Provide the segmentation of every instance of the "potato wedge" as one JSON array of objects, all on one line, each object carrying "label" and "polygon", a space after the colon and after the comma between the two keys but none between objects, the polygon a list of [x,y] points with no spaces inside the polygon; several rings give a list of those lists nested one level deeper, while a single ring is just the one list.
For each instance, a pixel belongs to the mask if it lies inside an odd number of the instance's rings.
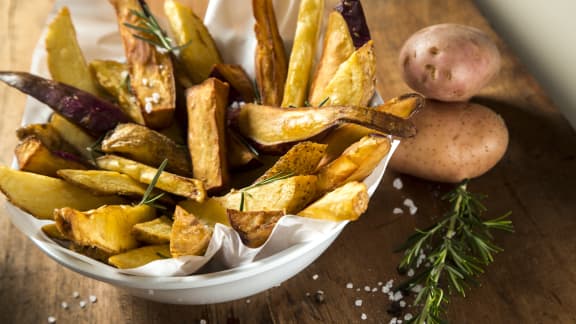
[{"label": "potato wedge", "polygon": [[233,64],[223,64],[221,63],[213,65],[210,76],[229,84],[230,88],[228,99],[229,105],[235,101],[240,102],[240,101],[247,102],[254,102],[255,98],[254,97],[255,91],[251,80],[241,65]]},{"label": "potato wedge", "polygon": [[[160,175],[155,187],[161,190],[201,202],[206,198],[206,191],[203,182],[200,180],[184,177],[164,171]],[[133,179],[142,183],[150,184],[158,170],[154,168],[132,160],[113,155],[105,155],[96,159],[97,166],[103,169],[123,173],[129,176]]]},{"label": "potato wedge", "polygon": [[130,250],[126,252],[114,255],[108,258],[108,263],[120,269],[136,268],[157,260],[165,259],[171,257],[169,244],[163,244],[159,245],[154,245],[146,246]]},{"label": "potato wedge", "polygon": [[294,38],[294,42],[290,56],[284,92],[281,107],[302,107],[307,97],[307,91],[313,62],[316,52],[316,45],[318,41],[320,26],[322,26],[322,16],[324,12],[324,0],[302,0],[299,7],[298,20]]},{"label": "potato wedge", "polygon": [[347,60],[340,64],[333,76],[319,96],[320,100],[329,98],[325,105],[332,106],[346,105],[366,107],[375,92],[376,59],[375,58],[373,41],[369,41],[349,56]]},{"label": "potato wedge", "polygon": [[220,191],[229,185],[229,176],[226,153],[226,115],[227,101],[229,89],[228,85],[214,78],[210,78],[200,84],[187,89],[186,93],[188,117],[188,148],[192,163],[194,178],[202,180],[207,191],[212,193]]},{"label": "potato wedge", "polygon": [[156,212],[154,208],[146,205],[106,205],[101,207],[83,212],[68,207],[60,208],[54,210],[54,219],[59,231],[75,243],[81,246],[94,247],[110,254],[117,254],[138,247],[139,243],[131,233],[132,228],[135,224],[151,220],[156,217]]},{"label": "potato wedge", "polygon": [[9,201],[17,207],[27,212],[40,219],[52,219],[53,209],[67,206],[81,210],[86,210],[109,204],[118,204],[127,203],[127,201],[117,196],[96,196],[85,190],[68,183],[63,180],[33,173],[14,170],[0,164],[0,189],[6,196]]},{"label": "potato wedge", "polygon": [[137,99],[131,91],[129,87],[128,67],[126,64],[110,60],[94,60],[89,63],[89,66],[98,83],[112,96],[117,100],[121,109],[131,118],[133,122],[143,125],[145,121]]},{"label": "potato wedge", "polygon": [[192,81],[197,84],[202,82],[208,78],[214,64],[221,63],[221,57],[211,35],[201,19],[189,8],[174,0],[166,0],[164,3],[164,11],[167,17],[176,42],[178,46],[184,46],[181,50],[180,58]]},{"label": "potato wedge", "polygon": [[144,27],[142,22],[132,11],[142,12],[143,10],[138,0],[110,0],[116,11],[119,28],[123,43],[129,70],[130,80],[130,85],[136,96],[147,126],[156,129],[167,127],[172,121],[175,109],[175,83],[171,58],[168,53],[161,53],[151,44],[136,37],[149,37],[146,33],[130,28],[126,24]]},{"label": "potato wedge", "polygon": [[96,139],[77,126],[58,114],[52,114],[49,120],[49,125],[54,128],[67,143],[70,143],[81,156],[88,160],[93,159],[93,153],[90,148],[98,141]]},{"label": "potato wedge", "polygon": [[28,124],[17,129],[16,132],[18,139],[22,141],[27,137],[32,136],[38,139],[49,149],[53,151],[64,151],[73,153],[77,153],[77,150],[70,144],[64,140],[58,131],[54,127],[52,124]]},{"label": "potato wedge", "polygon": [[284,211],[241,211],[230,209],[226,210],[232,227],[238,233],[244,244],[252,248],[256,248],[264,244],[272,232],[273,228],[281,217],[285,215]]},{"label": "potato wedge", "polygon": [[42,232],[52,239],[58,240],[61,241],[67,241],[68,237],[61,232],[60,231],[55,223],[50,223],[52,224],[48,224],[41,227]]},{"label": "potato wedge", "polygon": [[305,217],[336,221],[341,221],[348,220],[352,221],[358,219],[366,210],[368,206],[369,198],[368,192],[365,184],[360,182],[349,182],[328,193],[304,209],[297,213],[297,215]]},{"label": "potato wedge", "polygon": [[[96,170],[87,170],[59,169],[56,174],[66,181],[89,191],[96,195],[117,195],[140,199],[144,196],[147,186],[133,179],[127,175],[116,171]],[[173,206],[174,202],[169,196],[165,195],[159,199],[159,202]],[[159,189],[154,189],[151,193],[152,197],[161,193]]]},{"label": "potato wedge", "polygon": [[172,220],[165,216],[162,216],[153,220],[141,223],[135,224],[132,229],[132,233],[135,238],[140,242],[148,244],[156,245],[161,244],[169,244],[172,227],[173,223]]},{"label": "potato wedge", "polygon": [[322,103],[328,97],[322,97],[325,88],[332,78],[341,64],[346,61],[351,54],[356,50],[346,22],[341,14],[337,11],[332,11],[329,16],[324,36],[322,54],[311,82],[310,90],[308,100],[311,106],[316,107]]},{"label": "potato wedge", "polygon": [[[321,142],[327,144],[327,149],[326,154],[320,164],[322,166],[337,158],[342,152],[355,142],[367,135],[376,132],[368,128],[359,125],[345,124],[331,131]],[[420,109],[424,106],[424,99],[420,94],[410,93],[390,99],[383,104],[373,108],[378,111],[387,113],[407,120],[412,114]]]},{"label": "potato wedge", "polygon": [[176,257],[188,255],[203,255],[205,252],[211,239],[213,232],[213,228],[199,221],[194,214],[189,213],[184,209],[177,205],[174,214],[174,222],[172,228],[170,242],[170,252],[173,257]]},{"label": "potato wedge", "polygon": [[316,171],[318,164],[325,154],[326,149],[325,145],[307,141],[295,145],[285,154],[280,157],[273,166],[268,169],[262,176],[258,178],[255,182],[259,182],[266,179],[282,173],[290,173],[293,175],[308,175],[312,174]]},{"label": "potato wedge", "polygon": [[390,150],[391,146],[390,140],[386,137],[378,135],[368,135],[352,145],[347,149],[337,158],[329,164],[319,169],[318,174],[318,190],[319,194],[323,194],[351,181],[361,181],[371,173],[372,171],[387,154]]},{"label": "potato wedge", "polygon": [[184,176],[192,176],[192,171],[189,153],[185,146],[178,145],[168,137],[162,134],[144,126],[132,123],[124,123],[119,125],[106,135],[101,144],[101,150],[106,153],[118,154],[138,162],[151,166],[158,167],[165,159],[169,160],[165,170]]},{"label": "potato wedge", "polygon": [[73,25],[68,7],[62,7],[48,27],[46,33],[45,42],[47,57],[47,65],[53,80],[65,83],[98,96],[102,94],[89,69],[83,54],[78,43],[75,29]]},{"label": "potato wedge", "polygon": [[273,4],[271,0],[253,0],[252,3],[255,24],[254,28],[257,41],[255,56],[255,67],[256,81],[260,98],[260,103],[265,105],[280,106],[282,101],[288,68],[288,61],[283,41],[280,35],[277,24]]},{"label": "potato wedge", "polygon": [[18,162],[19,168],[21,170],[53,177],[57,176],[57,171],[60,169],[87,169],[86,165],[82,163],[80,158],[72,153],[61,151],[51,151],[47,146],[43,144],[41,140],[34,136],[29,136],[19,143],[15,150],[15,155]]},{"label": "potato wedge", "polygon": [[239,170],[247,168],[254,167],[261,165],[260,158],[258,152],[247,143],[237,132],[232,129],[228,128],[226,133],[227,145],[227,162],[230,170]]}]

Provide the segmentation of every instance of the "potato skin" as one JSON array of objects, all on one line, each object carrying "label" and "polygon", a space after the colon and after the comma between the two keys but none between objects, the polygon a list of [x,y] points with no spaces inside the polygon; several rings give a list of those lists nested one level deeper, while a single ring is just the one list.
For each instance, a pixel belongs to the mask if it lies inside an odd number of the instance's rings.
[{"label": "potato skin", "polygon": [[418,31],[406,40],[400,52],[399,63],[403,78],[408,86],[428,98],[451,102],[456,101],[465,101],[479,92],[499,71],[501,62],[501,57],[498,49],[494,42],[481,30],[468,26],[456,24],[441,24],[429,26]]},{"label": "potato skin", "polygon": [[427,100],[425,108],[413,117],[413,122],[419,131],[415,137],[403,140],[390,161],[390,167],[396,171],[432,181],[453,183],[457,183],[467,178],[475,178],[490,170],[503,156],[507,149],[509,138],[507,129],[503,119],[496,113],[487,107],[474,103],[467,102],[449,103],[431,100]]}]

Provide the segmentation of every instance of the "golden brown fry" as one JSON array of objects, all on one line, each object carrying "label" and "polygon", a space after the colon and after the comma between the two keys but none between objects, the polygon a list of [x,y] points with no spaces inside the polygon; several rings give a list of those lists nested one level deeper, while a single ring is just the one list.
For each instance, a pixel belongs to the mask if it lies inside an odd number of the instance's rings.
[{"label": "golden brown fry", "polygon": [[323,99],[329,98],[325,104],[328,106],[348,105],[366,107],[373,96],[375,91],[375,84],[376,64],[373,41],[371,40],[365,44],[350,55],[347,60],[340,64],[332,78],[327,84],[319,97]]},{"label": "golden brown fry", "polygon": [[109,254],[117,254],[137,247],[138,243],[131,233],[132,228],[135,224],[151,220],[156,217],[154,208],[146,205],[106,205],[101,207],[83,212],[68,207],[60,208],[54,210],[54,219],[58,229],[62,234],[75,243],[81,246],[97,248]]},{"label": "golden brown fry", "polygon": [[260,165],[261,163],[259,156],[255,150],[255,149],[251,147],[242,139],[240,135],[233,130],[229,128],[226,133],[227,143],[227,157],[228,167],[232,170],[238,170],[251,167]]},{"label": "golden brown fry", "polygon": [[60,135],[65,141],[74,147],[77,152],[81,154],[81,156],[90,161],[93,157],[93,153],[90,148],[90,147],[94,145],[97,140],[88,134],[83,130],[71,122],[67,120],[63,117],[57,114],[52,114],[50,118],[49,123]]},{"label": "golden brown fry", "polygon": [[226,111],[229,86],[215,78],[210,78],[199,85],[194,86],[188,89],[186,94],[188,117],[188,146],[192,163],[194,177],[203,181],[208,192],[217,192],[228,186],[229,177],[226,153]]},{"label": "golden brown fry", "polygon": [[223,64],[221,63],[213,65],[210,75],[230,85],[229,102],[230,104],[234,101],[254,102],[254,90],[252,82],[247,74],[241,65],[233,64]]},{"label": "golden brown fry", "polygon": [[[161,190],[201,202],[206,198],[206,191],[203,182],[200,180],[184,177],[164,171],[159,176],[155,187]],[[97,166],[103,169],[120,172],[129,176],[133,179],[142,183],[150,184],[158,171],[157,169],[132,160],[113,155],[105,155],[96,159]]]},{"label": "golden brown fry", "polygon": [[[347,148],[355,142],[367,135],[376,131],[361,126],[348,124],[339,127],[330,132],[327,137],[321,141],[328,145],[326,154],[324,158],[320,163],[321,167],[336,158]],[[374,108],[375,110],[388,113],[404,119],[408,118],[416,111],[423,107],[424,103],[424,98],[418,94],[410,93],[393,98]]]},{"label": "golden brown fry", "polygon": [[336,221],[355,220],[367,210],[369,200],[369,196],[365,184],[358,182],[348,182],[325,195],[321,198],[311,204],[303,210],[297,213],[297,215],[305,217]]},{"label": "golden brown fry", "polygon": [[150,36],[140,31],[127,27],[125,23],[141,27],[144,27],[139,18],[130,12],[133,10],[143,12],[138,0],[110,0],[116,11],[119,29],[123,42],[130,75],[130,85],[138,100],[146,125],[154,129],[167,127],[172,121],[175,108],[175,83],[171,58],[168,53],[161,53],[151,44],[135,37],[134,35],[145,38]]},{"label": "golden brown fry", "polygon": [[191,9],[174,0],[168,0],[164,2],[164,10],[169,21],[176,42],[178,46],[184,46],[181,50],[180,59],[192,81],[197,84],[202,82],[208,78],[214,64],[221,63],[221,58],[213,39],[203,22]]},{"label": "golden brown fry", "polygon": [[176,257],[188,255],[203,255],[205,252],[211,239],[213,232],[213,227],[204,224],[196,218],[194,214],[189,213],[180,206],[176,206],[174,214],[174,222],[172,228],[170,242],[170,252],[173,257]]},{"label": "golden brown fry", "polygon": [[64,241],[68,240],[68,237],[66,236],[61,232],[60,231],[55,223],[50,223],[52,224],[48,224],[41,227],[42,232],[48,236],[49,237],[56,240]]},{"label": "golden brown fry", "polygon": [[283,41],[280,35],[277,24],[273,5],[271,0],[253,0],[252,4],[253,8],[253,14],[256,22],[254,28],[257,41],[257,45],[255,55],[255,68],[256,80],[261,103],[265,105],[280,106],[282,101],[288,68],[288,62]]},{"label": "golden brown fry", "polygon": [[252,248],[256,248],[264,244],[272,232],[273,228],[281,217],[285,215],[284,211],[241,211],[230,209],[228,209],[227,212],[232,228],[237,231],[244,244]]},{"label": "golden brown fry", "polygon": [[98,96],[101,94],[97,84],[93,78],[86,63],[85,59],[77,41],[76,32],[71,19],[69,9],[63,6],[48,27],[46,37],[47,64],[53,80],[65,83]]},{"label": "golden brown fry", "polygon": [[164,159],[168,160],[165,170],[184,176],[192,176],[192,171],[189,153],[185,146],[179,145],[166,136],[158,132],[144,126],[132,123],[125,123],[119,124],[110,132],[106,135],[101,144],[101,150],[106,153],[115,153],[150,166],[158,167],[162,163]]},{"label": "golden brown fry", "polygon": [[318,41],[320,27],[324,10],[324,0],[301,0],[299,9],[298,20],[292,50],[290,56],[283,98],[281,107],[302,107],[307,97],[307,90],[313,62],[316,52],[316,45]]},{"label": "golden brown fry", "polygon": [[326,145],[316,143],[308,141],[304,141],[295,145],[286,153],[279,158],[274,165],[267,170],[264,174],[255,181],[255,183],[282,173],[290,173],[293,175],[308,175],[312,174],[316,171],[318,164],[325,154],[326,149]]},{"label": "golden brown fry", "polygon": [[120,269],[136,268],[157,260],[171,258],[169,244],[163,244],[161,245],[151,245],[133,249],[123,253],[114,255],[108,258],[108,263]]},{"label": "golden brown fry", "polygon": [[75,209],[84,210],[95,208],[107,204],[121,204],[127,201],[117,196],[96,196],[85,190],[68,183],[63,180],[33,173],[14,170],[0,165],[0,189],[12,204],[40,219],[52,219],[54,209],[68,206]]},{"label": "golden brown fry", "polygon": [[157,245],[158,244],[167,244],[170,242],[170,238],[173,222],[167,216],[162,216],[153,220],[137,224],[133,226],[132,233],[137,240],[144,243],[149,244]]},{"label": "golden brown fry", "polygon": [[353,181],[361,181],[371,173],[372,171],[388,153],[391,147],[390,140],[386,137],[378,135],[368,135],[353,144],[347,149],[337,158],[329,164],[319,169],[318,174],[318,190],[320,194],[327,192],[348,182]]},{"label": "golden brown fry", "polygon": [[109,60],[93,60],[89,65],[98,83],[111,95],[117,100],[122,111],[131,118],[133,122],[143,125],[145,123],[144,118],[136,97],[131,93],[129,80],[128,77],[128,67],[126,64]]},{"label": "golden brown fry", "polygon": [[73,154],[65,152],[52,151],[41,142],[37,137],[29,136],[19,143],[15,149],[15,153],[20,170],[26,171],[53,177],[57,176],[56,172],[60,169],[87,169],[86,165],[78,160],[79,158]]},{"label": "golden brown fry", "polygon": [[310,88],[308,100],[311,106],[318,106],[328,97],[322,97],[325,88],[332,78],[341,64],[346,61],[355,50],[352,38],[350,34],[348,26],[341,14],[337,11],[332,11],[329,16],[324,36],[322,55],[318,63]]}]

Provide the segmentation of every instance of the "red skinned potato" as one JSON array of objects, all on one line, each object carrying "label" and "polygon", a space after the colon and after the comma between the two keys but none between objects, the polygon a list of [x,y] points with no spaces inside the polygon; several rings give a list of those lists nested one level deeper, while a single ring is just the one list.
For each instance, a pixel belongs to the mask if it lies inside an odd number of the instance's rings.
[{"label": "red skinned potato", "polygon": [[412,121],[418,130],[418,134],[412,138],[404,139],[392,157],[390,167],[396,171],[432,181],[453,183],[457,183],[465,179],[478,177],[494,167],[503,156],[508,146],[508,131],[503,119],[496,113],[487,107],[479,104],[467,102],[449,103],[431,100],[427,100],[425,108],[413,117]]},{"label": "red skinned potato", "polygon": [[451,102],[456,101],[465,101],[479,92],[499,71],[501,62],[499,50],[493,41],[481,30],[468,26],[456,24],[440,24],[430,26],[420,30],[407,39],[400,52],[399,63],[403,78],[408,86],[428,98]]}]

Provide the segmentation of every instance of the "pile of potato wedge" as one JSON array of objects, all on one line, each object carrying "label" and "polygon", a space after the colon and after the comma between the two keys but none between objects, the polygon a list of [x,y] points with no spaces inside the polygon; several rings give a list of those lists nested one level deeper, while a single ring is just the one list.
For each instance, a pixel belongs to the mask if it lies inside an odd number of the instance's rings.
[{"label": "pile of potato wedge", "polygon": [[[318,41],[324,13],[324,0],[302,0],[292,50],[287,54],[277,26],[272,0],[252,0],[257,46],[255,54],[255,80],[251,80],[241,66],[222,62],[220,51],[202,20],[189,8],[174,0],[165,0],[164,10],[170,27],[164,32],[173,42],[173,50],[154,46],[145,17],[151,18],[144,2],[136,0],[109,0],[115,9],[126,56],[125,62],[105,60],[86,61],[79,46],[69,10],[63,7],[48,27],[46,45],[51,80],[22,72],[0,72],[0,80],[38,99],[54,110],[47,123],[22,126],[16,133],[20,141],[15,150],[19,171],[0,165],[0,189],[11,203],[39,219],[49,219],[55,222],[43,227],[44,233],[62,245],[119,268],[134,268],[158,259],[204,254],[217,223],[233,227],[248,247],[259,247],[267,240],[278,219],[287,214],[333,221],[355,220],[366,211],[370,199],[363,181],[389,152],[392,137],[411,137],[416,131],[408,119],[424,102],[417,94],[402,95],[376,107],[367,107],[375,92],[376,57],[359,1],[345,1],[328,15],[322,44]],[[314,61],[316,51],[322,51],[318,63]]]}]

